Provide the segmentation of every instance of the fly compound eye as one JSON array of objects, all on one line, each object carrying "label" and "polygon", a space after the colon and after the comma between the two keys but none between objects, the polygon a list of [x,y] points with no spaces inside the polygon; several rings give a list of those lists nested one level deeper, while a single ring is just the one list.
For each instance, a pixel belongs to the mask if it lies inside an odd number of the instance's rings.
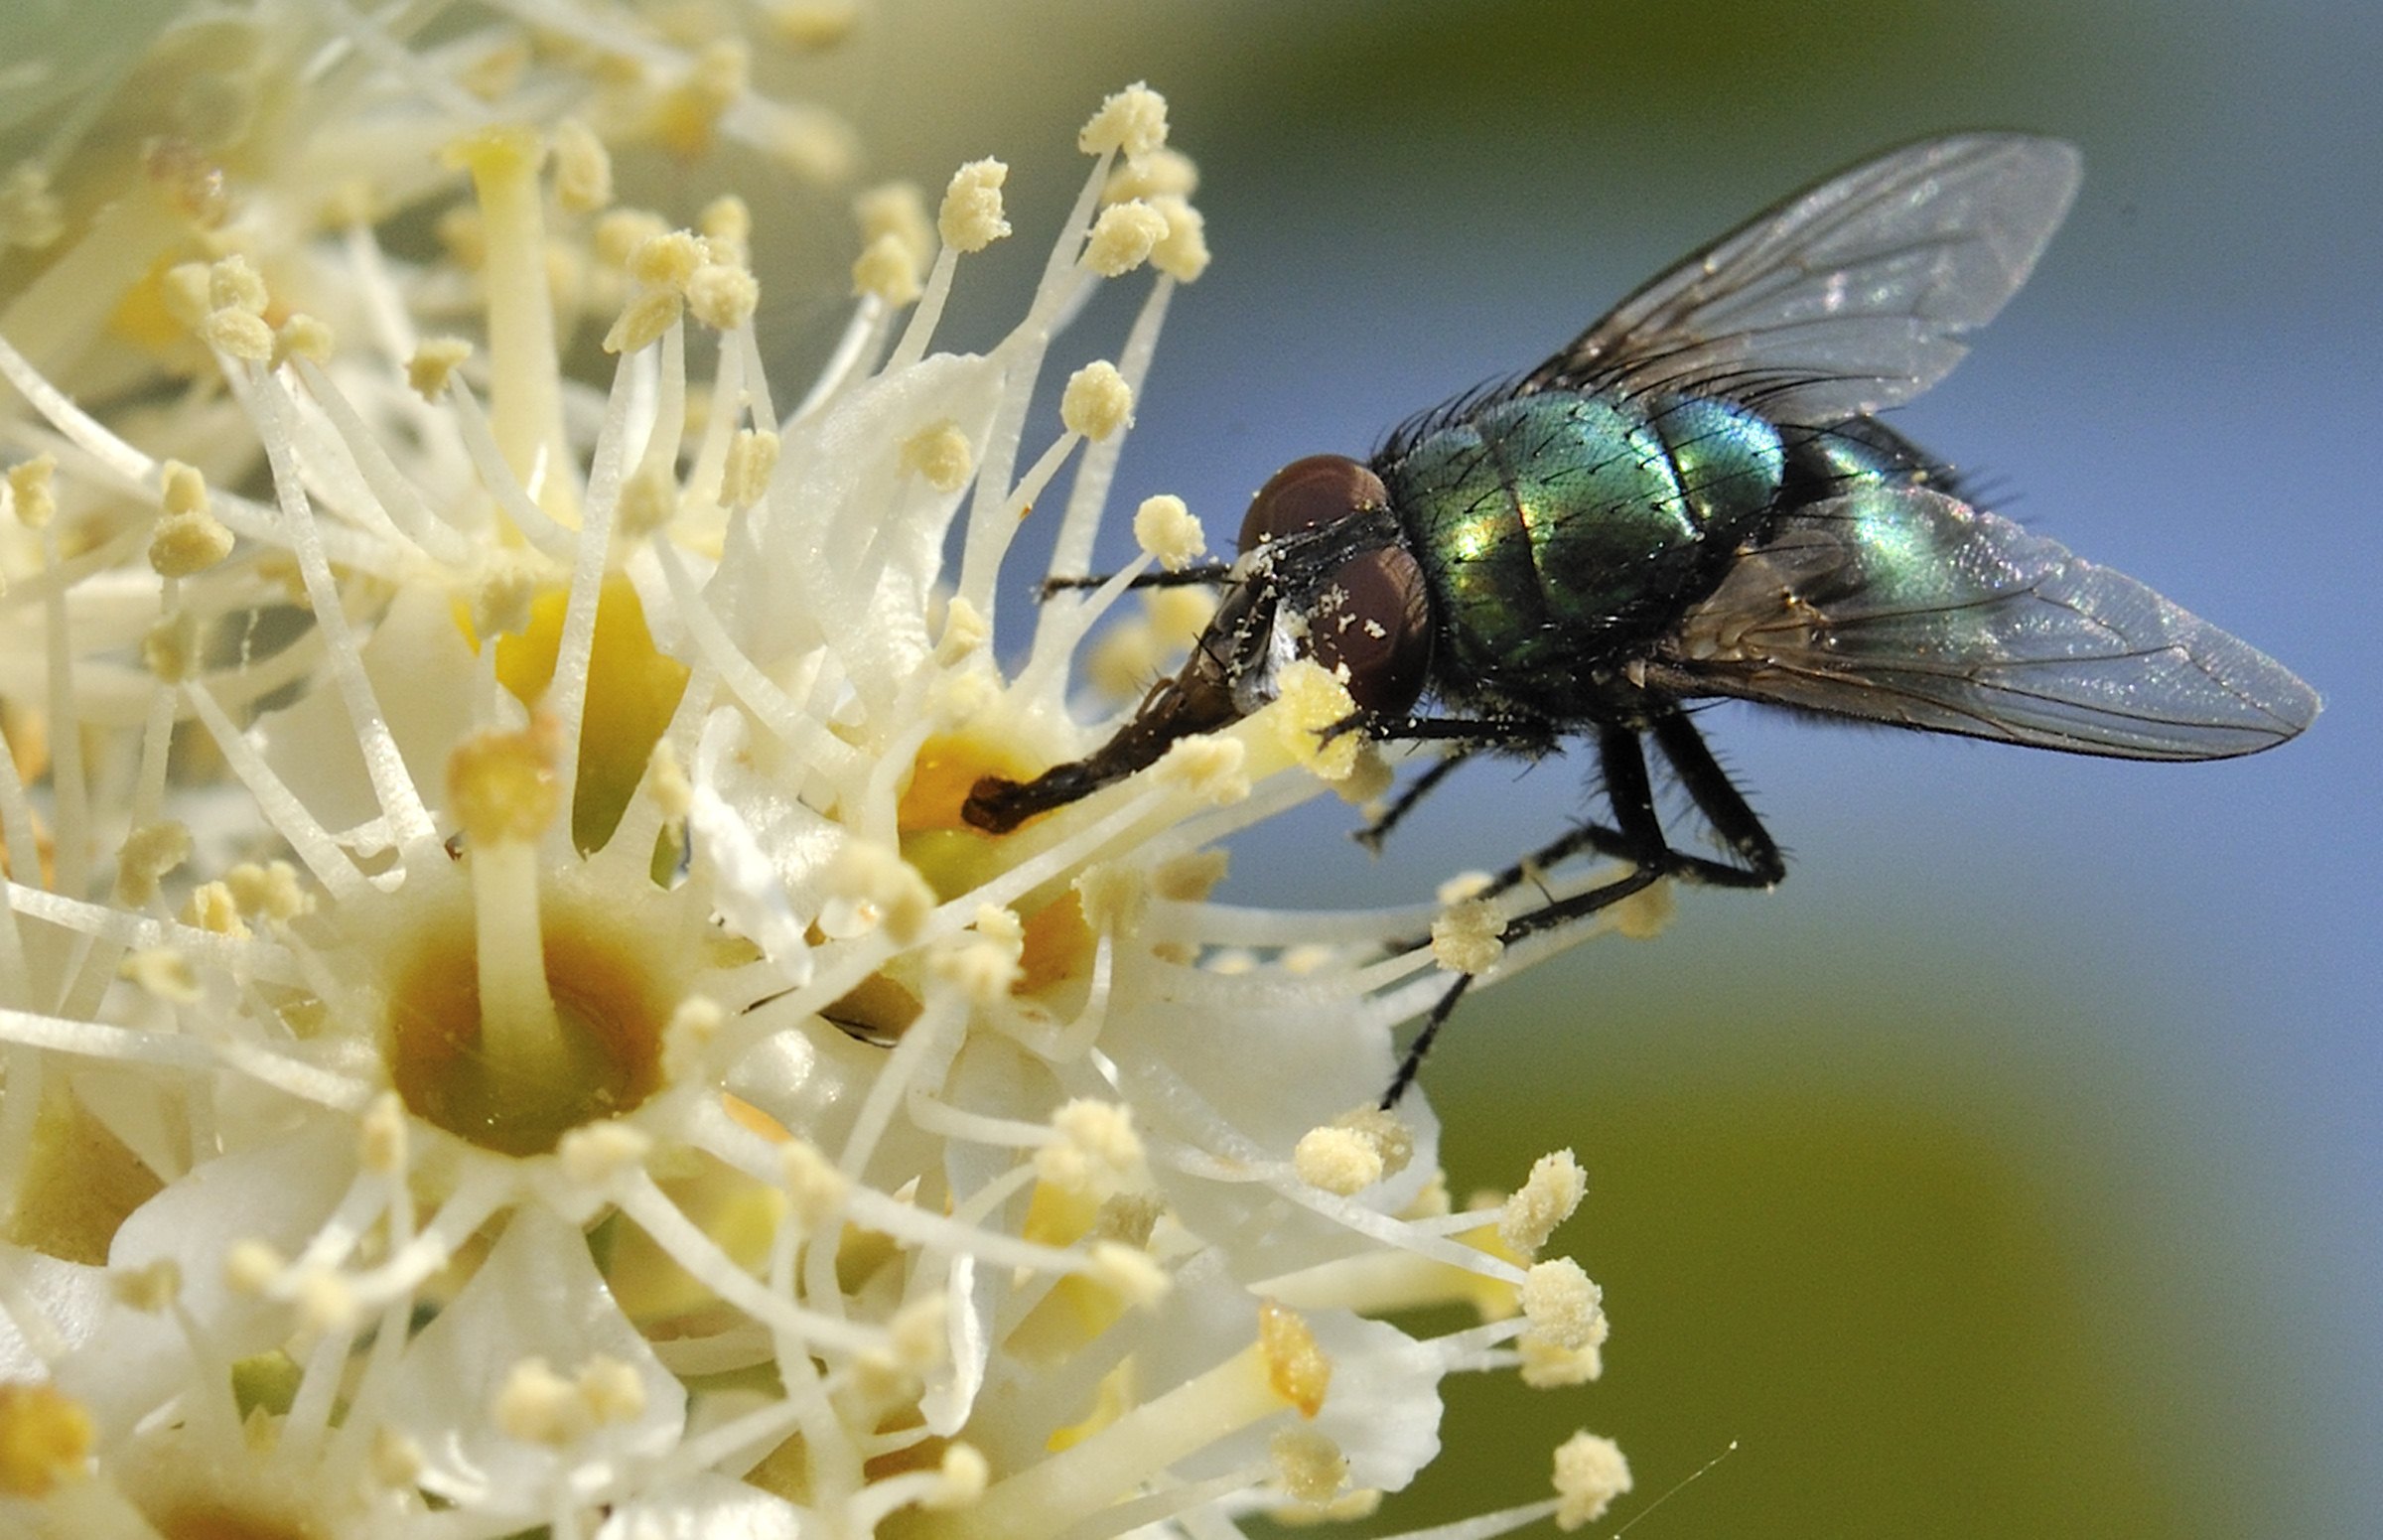
[{"label": "fly compound eye", "polygon": [[1347,518],[1359,512],[1388,506],[1387,491],[1382,482],[1367,466],[1343,456],[1320,455],[1297,460],[1277,472],[1255,495],[1240,530],[1238,549],[1245,554],[1265,541]]},{"label": "fly compound eye", "polygon": [[1411,708],[1422,691],[1433,652],[1433,627],[1425,580],[1417,560],[1402,547],[1394,545],[1370,550],[1340,565],[1319,591],[1308,617],[1306,648],[1322,666],[1342,673],[1345,688],[1359,709],[1378,715],[1401,715]]}]

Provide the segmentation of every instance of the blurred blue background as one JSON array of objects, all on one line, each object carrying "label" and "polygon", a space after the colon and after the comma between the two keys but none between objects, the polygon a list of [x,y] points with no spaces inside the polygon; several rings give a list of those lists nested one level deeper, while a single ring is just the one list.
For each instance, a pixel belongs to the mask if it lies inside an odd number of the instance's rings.
[{"label": "blurred blue background", "polygon": [[[984,342],[1007,320],[1079,174],[1070,130],[1101,92],[1145,76],[1170,96],[1178,143],[1198,160],[1217,265],[1175,306],[1117,490],[1181,492],[1221,540],[1274,467],[1318,450],[1363,454],[1407,412],[1543,357],[1638,281],[1799,185],[1886,145],[1953,127],[2025,127],[2077,141],[2088,167],[2083,197],[2033,279],[1956,373],[1897,423],[1985,484],[2000,509],[2151,584],[2290,663],[2327,699],[2315,729],[2273,755],[2201,767],[2125,766],[1880,731],[1827,730],[1726,706],[1704,721],[1794,863],[1774,896],[1688,893],[1660,939],[1594,943],[1466,1007],[1427,1075],[1458,1183],[1510,1183],[1538,1149],[1580,1147],[1593,1195],[1565,1238],[1607,1287],[1616,1330],[1599,1386],[1501,1409],[1527,1422],[1445,1463],[1406,1519],[1517,1501],[1543,1476],[1546,1444],[1582,1423],[1622,1438],[1646,1502],[1737,1438],[1745,1447],[1650,1519],[1640,1534],[2382,1534],[2383,1044],[2376,1035],[2377,705],[2374,435],[2383,423],[2383,9],[2354,0],[2261,4],[1938,0],[1934,3],[928,5],[886,1],[871,24],[860,117],[878,169],[936,186],[959,159],[1004,155],[1018,239],[962,270]],[[1579,755],[1532,769],[1472,768],[1374,864],[1344,840],[1349,813],[1327,803],[1239,853],[1228,898],[1332,904],[1418,896],[1454,869],[1499,865],[1585,805]],[[1084,351],[1114,348],[1123,307],[1089,317]]]}]

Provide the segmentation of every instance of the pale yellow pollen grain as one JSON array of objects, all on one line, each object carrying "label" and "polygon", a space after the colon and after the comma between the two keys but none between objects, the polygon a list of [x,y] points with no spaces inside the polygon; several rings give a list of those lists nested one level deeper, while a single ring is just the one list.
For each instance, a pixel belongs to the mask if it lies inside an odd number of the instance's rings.
[{"label": "pale yellow pollen grain", "polygon": [[465,740],[450,755],[446,773],[450,805],[473,844],[535,840],[553,820],[559,806],[560,788],[551,734],[534,727],[520,731],[479,733]]},{"label": "pale yellow pollen grain", "polygon": [[632,354],[656,342],[679,320],[684,308],[684,298],[675,289],[651,289],[640,293],[628,304],[601,344],[605,351],[616,354]]},{"label": "pale yellow pollen grain", "polygon": [[1162,146],[1136,159],[1125,162],[1113,170],[1102,191],[1103,202],[1120,202],[1130,199],[1187,198],[1196,191],[1199,176],[1194,162],[1175,148]]},{"label": "pale yellow pollen grain", "polygon": [[1085,923],[1097,932],[1123,932],[1138,927],[1147,909],[1151,888],[1149,880],[1138,868],[1122,863],[1105,863],[1089,868],[1077,877],[1073,885]]},{"label": "pale yellow pollen grain", "polygon": [[384,1091],[375,1097],[360,1121],[358,1140],[359,1165],[376,1175],[394,1175],[405,1170],[409,1157],[409,1122],[401,1099],[394,1091]]},{"label": "pale yellow pollen grain", "polygon": [[1006,997],[1022,975],[1017,948],[994,941],[962,936],[938,951],[929,964],[937,977],[958,987],[970,1002],[980,1007],[992,1006]]},{"label": "pale yellow pollen grain", "polygon": [[237,863],[225,873],[224,881],[242,913],[286,922],[309,912],[314,909],[314,897],[304,887],[296,867],[287,861],[277,860],[265,864]]},{"label": "pale yellow pollen grain", "polygon": [[1124,1304],[1138,1309],[1149,1309],[1164,1299],[1173,1287],[1173,1276],[1143,1248],[1147,1241],[1147,1229],[1141,1243],[1129,1243],[1121,1239],[1105,1238],[1094,1241],[1089,1248],[1092,1278]]},{"label": "pale yellow pollen grain", "polygon": [[1145,499],[1137,506],[1132,525],[1135,538],[1143,550],[1153,555],[1168,571],[1181,571],[1205,551],[1204,532],[1198,519],[1191,513],[1182,497],[1162,493]]},{"label": "pale yellow pollen grain", "polygon": [[453,338],[430,338],[422,341],[407,363],[407,381],[409,386],[427,400],[435,402],[444,391],[454,370],[471,356],[472,347],[468,342]]},{"label": "pale yellow pollen grain", "polygon": [[19,522],[28,529],[45,528],[56,515],[55,474],[57,463],[55,455],[46,452],[11,466],[5,475],[10,503]]},{"label": "pale yellow pollen grain", "polygon": [[930,1491],[919,1499],[919,1506],[930,1510],[947,1511],[969,1507],[981,1499],[990,1482],[990,1465],[984,1454],[965,1443],[955,1442],[945,1447],[938,1470],[939,1480]]},{"label": "pale yellow pollen grain", "polygon": [[209,269],[209,307],[212,310],[235,310],[261,317],[269,303],[269,296],[262,278],[242,255],[234,254],[213,263]]},{"label": "pale yellow pollen grain", "polygon": [[251,932],[240,916],[237,904],[227,884],[218,880],[198,885],[187,898],[179,917],[181,922],[192,927],[234,938],[246,938]]},{"label": "pale yellow pollen grain", "polygon": [[277,1250],[262,1240],[250,1238],[234,1241],[224,1252],[223,1273],[226,1284],[237,1293],[260,1297],[273,1286],[282,1275],[286,1262]]},{"label": "pale yellow pollen grain", "polygon": [[710,246],[717,260],[733,260],[743,266],[750,246],[754,223],[751,208],[741,196],[731,193],[716,197],[699,211],[696,226]]},{"label": "pale yellow pollen grain", "polygon": [[1078,147],[1083,153],[1095,155],[1118,149],[1130,159],[1139,159],[1163,147],[1168,134],[1167,109],[1164,97],[1140,81],[1107,97],[1079,132]]},{"label": "pale yellow pollen grain", "polygon": [[780,455],[781,443],[779,434],[773,429],[743,429],[731,441],[724,465],[721,494],[722,503],[729,508],[745,508],[759,502],[767,492]]},{"label": "pale yellow pollen grain", "polygon": [[1035,1159],[1038,1178],[1065,1190],[1085,1192],[1099,1198],[1119,1190],[1146,1185],[1144,1147],[1133,1127],[1131,1110],[1123,1105],[1089,1098],[1074,1098],[1055,1110],[1051,1123],[1056,1139],[1039,1148]]},{"label": "pale yellow pollen grain", "polygon": [[1501,936],[1503,924],[1492,905],[1476,898],[1449,906],[1435,920],[1431,931],[1433,955],[1443,970],[1471,975],[1484,972],[1498,961],[1504,948]]},{"label": "pale yellow pollen grain", "polygon": [[905,181],[886,184],[863,192],[854,199],[854,215],[864,243],[872,243],[888,235],[896,238],[911,257],[913,267],[922,268],[933,256],[937,237],[934,225],[927,212],[922,193],[915,184]]},{"label": "pale yellow pollen grain", "polygon": [[1175,903],[1203,903],[1228,874],[1230,853],[1219,849],[1192,852],[1166,860],[1153,869],[1150,877],[1151,891],[1157,897]]},{"label": "pale yellow pollen grain", "polygon": [[577,1386],[583,1403],[598,1426],[631,1422],[644,1411],[646,1403],[645,1382],[633,1366],[618,1358],[602,1353],[592,1356],[582,1367],[577,1377]]},{"label": "pale yellow pollen grain", "polygon": [[160,465],[161,507],[167,515],[209,512],[210,503],[203,472],[192,466],[169,458]]},{"label": "pale yellow pollen grain", "polygon": [[1535,1332],[1525,1331],[1515,1341],[1519,1380],[1529,1389],[1563,1389],[1592,1382],[1601,1377],[1603,1368],[1601,1342],[1593,1341],[1576,1348],[1566,1348],[1549,1341]]},{"label": "pale yellow pollen grain", "polygon": [[38,1500],[49,1496],[62,1484],[78,1478],[86,1469],[97,1440],[97,1428],[85,1407],[48,1382],[0,1382],[0,1497]]},{"label": "pale yellow pollen grain", "polygon": [[1267,1367],[1269,1384],[1280,1397],[1310,1420],[1320,1412],[1329,1390],[1332,1367],[1302,1316],[1270,1300],[1260,1303],[1258,1344]]},{"label": "pale yellow pollen grain", "polygon": [[660,214],[640,209],[613,209],[600,216],[593,229],[591,243],[599,261],[608,266],[626,271],[633,255],[648,242],[669,233],[669,224]]},{"label": "pale yellow pollen grain", "polygon": [[991,637],[991,623],[981,610],[964,598],[954,596],[947,605],[943,631],[937,642],[934,655],[937,663],[946,668],[955,667],[984,647]]},{"label": "pale yellow pollen grain", "polygon": [[1119,277],[1148,261],[1156,245],[1169,234],[1169,221],[1162,212],[1139,200],[1110,205],[1099,213],[1087,237],[1082,258],[1087,268],[1103,277]]},{"label": "pale yellow pollen grain", "polygon": [[955,729],[965,726],[1001,700],[1003,692],[988,668],[948,673],[933,684],[927,704],[927,715],[939,727]]},{"label": "pale yellow pollen grain", "polygon": [[508,36],[466,62],[457,73],[458,83],[482,101],[493,103],[509,95],[517,89],[531,62],[531,51],[527,39]]},{"label": "pale yellow pollen grain", "polygon": [[213,307],[210,300],[210,268],[205,261],[176,264],[166,272],[160,284],[161,299],[170,316],[183,327],[195,331]]},{"label": "pale yellow pollen grain", "polygon": [[1494,880],[1488,873],[1476,869],[1457,873],[1442,881],[1435,890],[1435,901],[1443,907],[1451,907],[1483,894],[1490,888]]},{"label": "pale yellow pollen grain", "polygon": [[979,905],[972,920],[972,926],[982,935],[1008,946],[1022,946],[1024,935],[1023,921],[1015,910],[1003,906],[986,903]]},{"label": "pale yellow pollen grain", "polygon": [[680,1000],[662,1031],[661,1067],[666,1080],[673,1083],[684,1081],[700,1068],[705,1053],[725,1023],[727,1015],[719,1004],[708,997],[697,995]]},{"label": "pale yellow pollen grain", "polygon": [[1373,804],[1387,792],[1395,778],[1395,770],[1373,741],[1354,733],[1344,735],[1353,743],[1345,776],[1332,783],[1334,792],[1344,802],[1358,807]]},{"label": "pale yellow pollen grain", "polygon": [[868,841],[849,841],[829,863],[826,886],[839,896],[872,906],[887,935],[901,945],[916,939],[936,905],[933,889],[919,872],[892,850]]},{"label": "pale yellow pollen grain", "polygon": [[979,251],[1012,231],[1005,216],[1001,190],[1009,170],[1000,160],[988,159],[965,164],[954,174],[941,201],[936,223],[942,242],[963,255]]},{"label": "pale yellow pollen grain", "polygon": [[330,1267],[309,1268],[297,1279],[291,1296],[301,1328],[311,1333],[345,1331],[354,1325],[360,1313],[352,1286]]},{"label": "pale yellow pollen grain", "polygon": [[245,310],[222,308],[210,313],[198,329],[198,336],[207,346],[234,358],[261,363],[271,361],[275,340],[273,329],[258,316]]},{"label": "pale yellow pollen grain", "polygon": [[116,1302],[139,1313],[154,1315],[171,1308],[181,1297],[183,1276],[180,1264],[171,1258],[160,1258],[138,1267],[110,1269],[106,1276],[109,1293]]},{"label": "pale yellow pollen grain", "polygon": [[1295,1426],[1280,1430],[1270,1439],[1269,1454],[1274,1467],[1276,1483],[1291,1497],[1305,1503],[1321,1503],[1333,1497],[1347,1478],[1348,1462],[1336,1443],[1315,1429]]},{"label": "pale yellow pollen grain", "polygon": [[129,908],[145,908],[157,895],[162,879],[188,860],[194,844],[188,826],[170,819],[139,826],[128,832],[119,850],[115,895],[118,902]]},{"label": "pale yellow pollen grain", "polygon": [[710,42],[699,52],[688,83],[707,100],[726,105],[748,89],[751,75],[751,53],[747,46],[737,39],[721,38]]},{"label": "pale yellow pollen grain", "polygon": [[790,1199],[790,1218],[807,1230],[815,1229],[842,1209],[848,1193],[849,1180],[810,1142],[795,1137],[778,1152],[779,1179]]},{"label": "pale yellow pollen grain", "polygon": [[630,254],[627,265],[629,276],[650,287],[676,290],[683,289],[694,272],[707,258],[701,238],[689,230],[675,229],[662,232],[639,243]]},{"label": "pale yellow pollen grain", "polygon": [[687,818],[693,803],[693,784],[668,739],[657,742],[648,760],[650,773],[647,782],[649,792],[666,817],[675,820]]},{"label": "pale yellow pollen grain", "polygon": [[331,327],[319,318],[302,312],[291,314],[276,332],[272,362],[278,365],[295,358],[302,358],[318,364],[329,363],[336,350],[336,337]]},{"label": "pale yellow pollen grain", "polygon": [[1385,1173],[1379,1151],[1357,1131],[1326,1125],[1309,1131],[1300,1138],[1293,1151],[1293,1167],[1302,1181],[1319,1190],[1342,1196],[1353,1194],[1381,1180]]},{"label": "pale yellow pollen grain", "polygon": [[749,323],[759,304],[759,282],[753,274],[739,265],[714,261],[699,266],[689,277],[686,290],[687,307],[699,322],[715,331],[730,332]]},{"label": "pale yellow pollen grain", "polygon": [[813,51],[831,48],[850,37],[859,20],[859,0],[770,0],[761,8],[775,37],[790,48]]},{"label": "pale yellow pollen grain", "polygon": [[384,1489],[392,1491],[409,1490],[415,1486],[427,1466],[426,1457],[419,1443],[399,1430],[383,1425],[374,1430],[368,1461],[371,1478]]},{"label": "pale yellow pollen grain", "polygon": [[1677,902],[1674,884],[1666,880],[1656,882],[1611,906],[1607,911],[1616,932],[1629,939],[1640,940],[1651,939],[1667,930],[1677,913]]},{"label": "pale yellow pollen grain", "polygon": [[567,118],[557,124],[553,132],[555,200],[568,212],[591,213],[608,207],[614,196],[613,170],[609,152],[592,127],[579,118]]},{"label": "pale yellow pollen grain", "polygon": [[913,1374],[925,1375],[949,1361],[949,1305],[942,1293],[932,1293],[911,1301],[897,1310],[888,1324],[888,1344],[896,1360]]},{"label": "pale yellow pollen grain", "polygon": [[542,1357],[531,1356],[514,1362],[498,1390],[492,1410],[497,1427],[510,1437],[526,1442],[556,1447],[573,1442],[587,1430],[587,1409],[572,1383],[555,1372]]},{"label": "pale yellow pollen grain", "polygon": [[1152,589],[1145,592],[1143,601],[1148,620],[1159,641],[1177,647],[1187,646],[1201,633],[1216,612],[1219,602],[1216,591],[1208,587],[1187,585],[1178,587]]},{"label": "pale yellow pollen grain", "polygon": [[1501,1242],[1521,1257],[1533,1257],[1556,1228],[1577,1209],[1586,1191],[1586,1176],[1571,1150],[1565,1149],[1538,1158],[1523,1186],[1503,1205],[1497,1227]]},{"label": "pale yellow pollen grain", "polygon": [[144,632],[141,644],[142,663],[161,683],[178,684],[196,675],[202,666],[198,619],[191,611],[179,608],[170,614],[163,616]]},{"label": "pale yellow pollen grain", "polygon": [[1167,233],[1153,248],[1150,262],[1166,275],[1184,283],[1193,282],[1203,274],[1212,259],[1206,240],[1204,214],[1179,196],[1153,195],[1148,204],[1167,218]]},{"label": "pale yellow pollen grain", "polygon": [[1245,771],[1246,750],[1236,739],[1210,735],[1197,735],[1181,740],[1171,747],[1154,769],[1162,783],[1177,786],[1213,805],[1224,806],[1247,798],[1251,785]]},{"label": "pale yellow pollen grain", "polygon": [[1554,1457],[1554,1482],[1560,1501],[1555,1521],[1560,1529],[1570,1531],[1601,1519],[1614,1498],[1631,1490],[1633,1482],[1625,1457],[1612,1440],[1580,1431],[1558,1448]]},{"label": "pale yellow pollen grain", "polygon": [[118,975],[154,998],[167,1003],[181,1005],[195,1004],[203,997],[198,976],[189,958],[176,950],[161,947],[130,950],[125,953],[116,966]]},{"label": "pale yellow pollen grain", "polygon": [[642,1164],[652,1149],[652,1137],[632,1125],[615,1120],[582,1125],[563,1134],[555,1149],[561,1169],[569,1180],[581,1186],[601,1187]]},{"label": "pale yellow pollen grain", "polygon": [[545,575],[526,560],[499,563],[486,575],[472,596],[471,609],[474,630],[484,637],[518,633],[529,626],[536,599],[545,586]]},{"label": "pale yellow pollen grain", "polygon": [[1336,1126],[1356,1132],[1377,1151],[1386,1174],[1392,1176],[1400,1174],[1411,1164],[1415,1149],[1413,1131],[1393,1111],[1375,1106],[1362,1106],[1345,1113],[1334,1122]]},{"label": "pale yellow pollen grain", "polygon": [[873,296],[888,305],[899,307],[915,301],[922,292],[920,265],[903,237],[889,232],[870,239],[851,267],[854,296]]},{"label": "pale yellow pollen grain", "polygon": [[1574,1259],[1561,1257],[1535,1263],[1526,1273],[1518,1299],[1531,1330],[1558,1347],[1577,1349],[1600,1339],[1606,1328],[1601,1291]]},{"label": "pale yellow pollen grain", "polygon": [[1098,443],[1132,424],[1133,416],[1133,390],[1114,365],[1106,360],[1096,360],[1071,373],[1062,393],[1060,409],[1062,424],[1068,429]]},{"label": "pale yellow pollen grain", "polygon": [[200,510],[162,515],[153,528],[147,554],[153,569],[166,578],[187,578],[210,569],[228,556],[236,540],[232,532],[210,512]]},{"label": "pale yellow pollen grain", "polygon": [[622,486],[617,515],[623,539],[638,540],[667,527],[678,511],[678,485],[668,466],[656,461],[646,461]]},{"label": "pale yellow pollen grain", "polygon": [[901,443],[898,463],[903,470],[918,475],[939,492],[955,492],[965,486],[975,470],[973,450],[967,437],[953,420],[944,419],[919,430]]},{"label": "pale yellow pollen grain", "polygon": [[1354,731],[1332,732],[1356,713],[1355,703],[1335,674],[1310,658],[1296,658],[1277,672],[1278,708],[1273,720],[1277,741],[1294,762],[1325,781],[1338,782],[1346,779],[1356,770],[1364,738]]}]

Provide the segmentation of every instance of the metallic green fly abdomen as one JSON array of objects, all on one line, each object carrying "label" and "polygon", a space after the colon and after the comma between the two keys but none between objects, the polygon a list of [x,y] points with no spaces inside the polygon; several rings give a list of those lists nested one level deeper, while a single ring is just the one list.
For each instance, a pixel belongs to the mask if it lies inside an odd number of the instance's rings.
[{"label": "metallic green fly abdomen", "polygon": [[[1282,664],[1305,656],[1339,672],[1359,710],[1338,730],[1443,746],[1443,758],[1380,815],[1363,837],[1376,842],[1453,765],[1483,751],[1539,757],[1571,737],[1593,742],[1612,822],[1585,821],[1507,870],[1483,895],[1494,899],[1565,859],[1592,852],[1625,863],[1622,875],[1508,920],[1505,942],[1576,921],[1666,877],[1725,887],[1768,888],[1786,871],[1779,850],[1704,743],[1688,702],[1732,697],[1812,714],[2140,761],[2250,755],[2292,739],[2316,717],[2317,696],[2281,663],[2137,583],[1967,501],[1960,482],[1877,416],[1934,384],[2024,281],[2075,195],[2079,158],[2066,144],[2018,134],[1969,134],[1919,142],[1875,158],[1795,196],[1652,281],[1529,373],[1417,418],[1368,460],[1315,455],[1284,469],[1252,500],[1236,563],[1164,579],[1216,583],[1222,603],[1186,662],[1100,750],[1028,781],[980,780],[962,811],[973,826],[996,835],[1149,767],[1180,738],[1230,724],[1271,701]],[[1674,847],[1658,818],[1644,747],[1651,744],[1710,827],[1720,858]],[[1396,1100],[1468,983],[1460,974],[1433,1010],[1383,1101]]]}]

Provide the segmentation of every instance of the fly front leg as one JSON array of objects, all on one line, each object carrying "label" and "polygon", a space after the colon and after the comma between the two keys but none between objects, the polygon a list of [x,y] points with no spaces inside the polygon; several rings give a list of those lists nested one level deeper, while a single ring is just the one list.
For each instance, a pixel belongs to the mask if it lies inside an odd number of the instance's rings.
[{"label": "fly front leg", "polygon": [[1446,752],[1428,769],[1409,782],[1389,804],[1363,828],[1353,832],[1351,837],[1370,853],[1378,856],[1388,835],[1425,796],[1465,763],[1484,751],[1480,748],[1466,746]]},{"label": "fly front leg", "polygon": [[[1132,590],[1189,586],[1221,587],[1230,580],[1231,566],[1225,563],[1203,563],[1173,570],[1161,570],[1143,573],[1130,580],[1126,586]],[[1039,587],[1039,597],[1046,601],[1062,592],[1097,588],[1112,580],[1113,574],[1046,578]]]}]

